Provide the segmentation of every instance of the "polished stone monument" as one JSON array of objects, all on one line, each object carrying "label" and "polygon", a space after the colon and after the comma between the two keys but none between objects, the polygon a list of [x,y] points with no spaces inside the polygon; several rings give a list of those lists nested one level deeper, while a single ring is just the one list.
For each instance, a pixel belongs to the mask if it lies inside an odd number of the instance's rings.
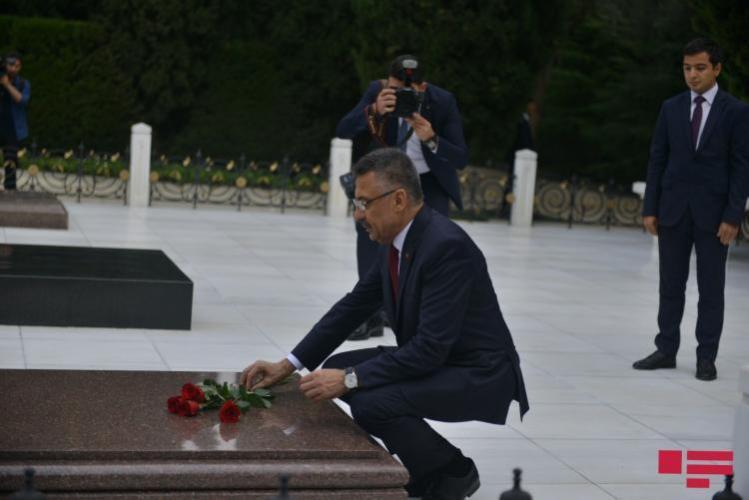
[{"label": "polished stone monument", "polygon": [[0,192],[0,227],[13,227],[59,229],[68,229],[68,214],[64,206],[53,194],[38,192],[22,192],[13,190]]},{"label": "polished stone monument", "polygon": [[142,499],[209,499],[220,498],[267,499],[277,494],[280,475],[289,475],[289,495],[298,500],[382,500],[407,499],[403,487],[409,478],[405,469],[331,402],[314,403],[301,396],[295,380],[274,389],[276,395],[271,409],[252,409],[235,424],[221,424],[216,410],[207,410],[194,417],[181,417],[167,412],[166,399],[178,393],[184,382],[200,382],[206,378],[234,383],[240,374],[224,373],[25,370],[0,370],[0,392],[6,402],[0,415],[0,497],[21,488],[26,467],[36,470],[35,487],[51,499],[93,498]]},{"label": "polished stone monument", "polygon": [[0,324],[19,325],[136,328],[179,329],[189,330],[191,326],[193,283],[161,250],[152,250],[0,244]]}]

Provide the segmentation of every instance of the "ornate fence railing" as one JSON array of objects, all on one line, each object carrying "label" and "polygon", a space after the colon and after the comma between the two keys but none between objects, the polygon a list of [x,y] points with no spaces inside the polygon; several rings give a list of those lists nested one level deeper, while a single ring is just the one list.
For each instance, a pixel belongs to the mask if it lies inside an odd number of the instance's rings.
[{"label": "ornate fence railing", "polygon": [[[568,179],[539,177],[536,183],[534,206],[534,218],[544,220],[556,220],[565,222],[570,226],[575,223],[598,224],[608,227],[613,225],[628,226],[640,225],[642,203],[640,197],[613,183],[597,183],[573,176]],[[514,196],[507,189],[510,181],[506,174],[495,170],[480,168],[471,168],[465,170],[461,178],[462,191],[464,204],[464,213],[476,216],[495,217],[505,213],[514,200]]]},{"label": "ornate fence railing", "polygon": [[[266,162],[247,161],[243,154],[238,160],[204,158],[199,150],[194,157],[154,156],[151,161],[149,202],[170,201],[191,203],[195,209],[202,204],[235,204],[238,210],[248,206],[278,207],[283,211],[289,207],[324,210],[328,187],[326,168],[319,164],[293,162],[286,158],[280,161]],[[75,197],[78,203],[83,198],[98,198],[121,199],[126,205],[129,175],[127,150],[124,155],[88,151],[81,145],[78,150],[48,149],[37,150],[36,146],[19,152],[20,167],[17,184],[19,190],[50,192],[54,194]]]},{"label": "ornate fence railing", "polygon": [[[238,210],[251,206],[324,210],[329,189],[327,165],[291,161],[287,157],[280,161],[248,161],[244,155],[235,160],[211,159],[197,152],[193,157],[152,156],[150,179],[150,203],[164,201],[190,203],[195,208],[205,204],[235,205]],[[75,198],[78,203],[84,198],[120,199],[126,205],[129,174],[127,149],[124,154],[87,151],[82,144],[76,149],[39,149],[34,145],[29,149],[19,151],[18,190],[41,191]],[[537,178],[533,216],[538,220],[554,220],[564,222],[570,227],[574,224],[591,224],[605,226],[640,226],[642,203],[638,195],[612,182],[596,183],[573,175],[568,179],[545,176]],[[513,196],[507,189],[510,181],[502,171],[480,167],[467,167],[460,176],[464,210],[458,216],[489,219],[508,215]],[[740,231],[744,239],[749,239],[749,212]]]}]

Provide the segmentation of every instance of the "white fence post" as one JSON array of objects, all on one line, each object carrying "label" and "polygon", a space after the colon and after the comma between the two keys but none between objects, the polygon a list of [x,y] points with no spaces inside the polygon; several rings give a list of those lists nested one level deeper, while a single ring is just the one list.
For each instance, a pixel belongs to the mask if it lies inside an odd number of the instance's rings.
[{"label": "white fence post", "polygon": [[735,472],[735,486],[734,491],[746,499],[749,499],[749,364],[743,366],[739,376],[739,386],[741,397],[736,413],[734,427],[734,461],[733,468]]},{"label": "white fence post", "polygon": [[347,216],[349,203],[344,191],[340,184],[339,177],[347,173],[351,170],[352,147],[352,141],[347,139],[333,138],[331,142],[330,156],[329,187],[327,198],[326,214],[330,216],[343,218]]},{"label": "white fence post", "polygon": [[532,223],[534,206],[537,163],[537,153],[528,149],[516,151],[514,162],[514,174],[515,176],[513,192],[515,196],[515,200],[512,205],[511,218],[511,226],[530,227]]},{"label": "white fence post", "polygon": [[130,207],[148,207],[150,186],[149,182],[150,170],[152,128],[148,125],[144,123],[137,123],[131,127],[130,160],[130,170],[128,190],[128,203]]}]

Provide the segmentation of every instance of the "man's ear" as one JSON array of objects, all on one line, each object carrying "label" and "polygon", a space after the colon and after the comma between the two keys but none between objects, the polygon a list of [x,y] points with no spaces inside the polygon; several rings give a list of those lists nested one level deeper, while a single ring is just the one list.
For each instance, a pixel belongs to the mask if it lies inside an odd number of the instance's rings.
[{"label": "man's ear", "polygon": [[395,200],[396,210],[401,211],[405,210],[408,204],[408,194],[404,188],[399,188],[393,195]]}]

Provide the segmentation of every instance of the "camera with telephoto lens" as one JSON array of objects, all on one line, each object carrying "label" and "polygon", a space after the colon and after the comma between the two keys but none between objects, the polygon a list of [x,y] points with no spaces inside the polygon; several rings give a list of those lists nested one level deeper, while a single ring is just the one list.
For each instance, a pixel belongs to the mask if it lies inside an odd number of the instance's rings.
[{"label": "camera with telephoto lens", "polygon": [[419,92],[409,86],[396,89],[395,95],[396,97],[396,105],[393,112],[396,117],[409,117],[420,110],[423,99],[423,95]]},{"label": "camera with telephoto lens", "polygon": [[414,75],[418,68],[418,61],[408,58],[401,61],[401,67],[398,72],[397,78],[404,82],[404,87],[396,89],[395,93],[396,99],[396,105],[393,114],[398,117],[409,117],[414,113],[419,112],[423,99],[423,94],[412,87],[413,79]]}]

